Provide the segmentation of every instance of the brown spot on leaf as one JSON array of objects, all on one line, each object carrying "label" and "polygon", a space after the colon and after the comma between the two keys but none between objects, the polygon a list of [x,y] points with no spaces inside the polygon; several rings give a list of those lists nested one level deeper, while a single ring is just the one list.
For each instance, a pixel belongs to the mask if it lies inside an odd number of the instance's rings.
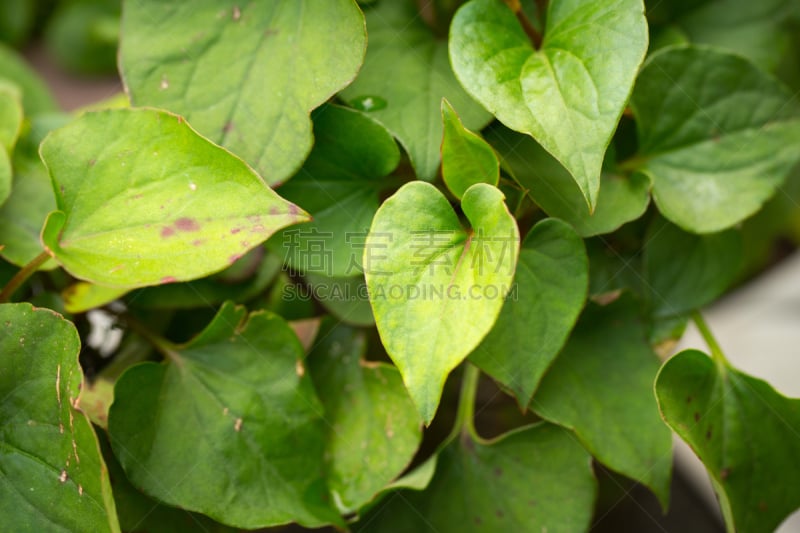
[{"label": "brown spot on leaf", "polygon": [[687,404],[690,404],[693,400],[692,396],[687,396],[686,401]]},{"label": "brown spot on leaf", "polygon": [[196,239],[192,241],[192,245],[195,246],[201,246],[205,241],[202,239]]},{"label": "brown spot on leaf", "polygon": [[237,260],[241,258],[241,254],[234,254],[229,257],[228,262],[231,264],[235,263]]},{"label": "brown spot on leaf", "polygon": [[296,372],[298,376],[299,377],[303,377],[305,374],[305,368],[302,361],[297,359],[296,364]]},{"label": "brown spot on leaf", "polygon": [[239,432],[241,429],[243,422],[242,418],[237,418],[234,424],[234,428],[236,432]]},{"label": "brown spot on leaf", "polygon": [[91,159],[88,161],[88,165],[91,167],[95,165],[96,164],[96,160],[95,159]]},{"label": "brown spot on leaf", "polygon": [[707,430],[706,434],[705,436],[706,440],[711,440],[712,436],[712,430],[710,426]]},{"label": "brown spot on leaf", "polygon": [[241,241],[241,246],[244,248],[248,248],[250,245],[248,241]]},{"label": "brown spot on leaf", "polygon": [[758,505],[758,507],[761,512],[765,512],[768,508],[767,504],[765,501],[761,500]]},{"label": "brown spot on leaf", "polygon": [[695,412],[694,414],[694,418],[695,422],[699,422],[701,416],[699,412]]},{"label": "brown spot on leaf", "polygon": [[194,219],[183,217],[176,220],[174,224],[176,229],[180,231],[185,231],[190,232],[197,231],[201,228],[199,225]]},{"label": "brown spot on leaf", "polygon": [[496,516],[501,519],[504,518],[504,513],[502,510],[498,509],[495,512]]},{"label": "brown spot on leaf", "polygon": [[289,214],[294,215],[298,215],[299,213],[300,212],[298,207],[294,204],[289,204],[288,210]]},{"label": "brown spot on leaf", "polygon": [[250,229],[251,233],[262,233],[265,231],[265,227],[261,224],[256,224]]},{"label": "brown spot on leaf", "polygon": [[229,122],[226,122],[222,129],[223,133],[229,133],[234,129],[234,125],[232,121],[227,121]]},{"label": "brown spot on leaf", "polygon": [[502,469],[499,467],[495,467],[493,471],[493,474],[497,477],[501,477],[503,473]]},{"label": "brown spot on leaf", "polygon": [[728,468],[723,468],[720,473],[720,478],[723,482],[724,481],[729,477],[730,473],[730,469]]},{"label": "brown spot on leaf", "polygon": [[68,478],[67,471],[62,469],[59,478],[59,480],[62,484],[66,482]]},{"label": "brown spot on leaf", "polygon": [[241,228],[232,228],[230,231],[231,234],[236,234],[240,232],[241,230]]},{"label": "brown spot on leaf", "polygon": [[232,18],[235,22],[236,21],[240,20],[241,16],[241,11],[239,7],[234,5],[233,9]]},{"label": "brown spot on leaf", "polygon": [[482,524],[482,520],[479,516],[475,516],[474,519],[475,524],[480,526]]},{"label": "brown spot on leaf", "polygon": [[167,238],[175,234],[175,230],[171,227],[167,226],[163,227],[160,234],[162,238]]},{"label": "brown spot on leaf", "polygon": [[165,284],[172,283],[176,282],[177,280],[175,277],[171,276],[166,276],[161,278],[161,284]]}]

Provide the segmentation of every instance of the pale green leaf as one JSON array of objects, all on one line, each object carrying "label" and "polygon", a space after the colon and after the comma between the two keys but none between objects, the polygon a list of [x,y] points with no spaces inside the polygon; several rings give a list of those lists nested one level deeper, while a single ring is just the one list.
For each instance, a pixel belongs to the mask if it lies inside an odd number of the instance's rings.
[{"label": "pale green leaf", "polygon": [[455,74],[466,90],[509,128],[531,135],[568,170],[575,180],[591,212],[597,204],[601,170],[604,155],[630,94],[637,72],[647,50],[648,36],[642,0],[610,0],[602,2],[587,2],[583,0],[553,0],[549,1],[542,45],[538,51],[513,12],[503,0],[471,0],[456,13],[450,31],[450,54]]},{"label": "pale green leaf", "polygon": [[134,104],[160,107],[183,115],[201,134],[232,151],[250,164],[271,184],[285,181],[298,169],[314,143],[309,112],[324,102],[354,78],[363,60],[366,44],[364,18],[354,0],[280,0],[242,1],[196,0],[188,3],[181,0],[130,0],[124,4],[120,58],[122,76]]},{"label": "pale green leaf", "polygon": [[427,424],[434,418],[446,376],[480,343],[495,322],[511,285],[519,249],[519,235],[517,225],[504,203],[503,193],[489,184],[476,184],[466,191],[460,206],[472,228],[465,229],[443,194],[430,184],[418,181],[404,186],[381,206],[375,217],[366,243],[364,267],[369,295],[378,330],[388,354],[399,368],[411,396]]},{"label": "pale green leaf", "polygon": [[28,303],[0,305],[0,450],[0,512],[4,530],[45,532],[78,531],[118,532],[119,528],[107,472],[91,425],[85,415],[75,408],[83,377],[77,358],[81,348],[77,331],[72,324],[53,311],[34,307]]},{"label": "pale green leaf", "polygon": [[223,269],[283,227],[307,218],[295,205],[282,199],[242,161],[200,136],[179,117],[162,111],[143,109],[117,109],[86,114],[46,137],[40,151],[52,178],[58,210],[50,214],[42,233],[42,240],[56,260],[76,277],[111,287],[132,287],[195,279]]},{"label": "pale green leaf", "polygon": [[460,199],[470,186],[477,183],[487,183],[496,187],[499,180],[499,163],[493,150],[483,139],[465,127],[449,102],[442,99],[442,115],[444,130],[441,150],[442,154],[442,174],[444,182],[453,195]]}]

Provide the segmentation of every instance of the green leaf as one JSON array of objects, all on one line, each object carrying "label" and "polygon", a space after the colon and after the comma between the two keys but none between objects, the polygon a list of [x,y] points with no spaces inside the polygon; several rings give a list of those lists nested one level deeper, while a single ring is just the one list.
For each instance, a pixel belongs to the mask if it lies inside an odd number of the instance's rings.
[{"label": "green leaf", "polygon": [[115,399],[109,414],[109,431],[114,452],[132,483],[147,494],[163,502],[207,515],[225,524],[248,529],[296,522],[309,527],[342,522],[330,504],[323,476],[324,427],[322,409],[302,365],[303,350],[298,339],[283,319],[268,312],[255,312],[247,318],[245,308],[226,303],[206,329],[186,345],[169,348],[169,363],[142,363],[123,373],[115,386]]},{"label": "green leaf", "polygon": [[403,491],[388,497],[362,520],[364,526],[356,529],[360,532],[458,531],[467,533],[483,531],[551,531],[575,532],[586,531],[590,526],[596,491],[596,481],[592,473],[590,456],[567,431],[549,424],[538,424],[509,433],[493,441],[477,440],[466,434],[455,439],[440,452],[435,475],[427,489],[421,492]]},{"label": "green leaf", "polygon": [[771,532],[790,514],[800,506],[800,451],[798,431],[800,427],[800,400],[787,398],[775,391],[768,383],[714,362],[711,358],[696,350],[687,350],[666,361],[659,373],[654,387],[662,415],[671,428],[692,447],[706,466],[717,490],[730,531]]},{"label": "green leaf", "polygon": [[[40,237],[43,223],[49,213],[56,209],[56,205],[52,185],[46,169],[38,154],[38,147],[45,134],[55,125],[60,126],[66,122],[67,116],[58,114],[40,115],[30,120],[31,130],[22,135],[17,143],[13,159],[13,167],[14,173],[12,190],[8,200],[0,208],[0,244],[5,245],[0,251],[0,255],[8,261],[20,267],[27,264],[44,250]],[[44,270],[58,267],[55,261],[49,260],[40,269]]]},{"label": "green leaf", "polygon": [[0,43],[0,78],[11,82],[19,87],[25,116],[30,117],[40,113],[56,111],[58,108],[46,85],[31,68],[26,61],[19,56],[17,52]]},{"label": "green leaf", "polygon": [[310,291],[326,310],[344,323],[359,326],[370,327],[376,325],[369,299],[367,286],[364,276],[341,278],[328,277],[321,274],[307,273],[305,278],[310,287]]},{"label": "green leaf", "polygon": [[107,472],[92,427],[85,415],[75,408],[82,381],[82,372],[78,362],[80,340],[74,326],[53,311],[34,307],[28,303],[0,305],[0,396],[0,495],[0,509],[5,529],[11,531],[87,531],[118,532],[119,528]]},{"label": "green leaf", "polygon": [[644,251],[644,274],[653,312],[658,316],[670,316],[694,310],[713,302],[727,290],[740,273],[743,259],[743,247],[741,233],[735,229],[713,234],[699,235],[688,233],[658,217],[651,225],[645,238]]},{"label": "green leaf", "polygon": [[650,179],[639,172],[626,177],[614,172],[603,172],[595,210],[591,214],[586,208],[586,201],[575,181],[567,170],[531,137],[518,134],[502,126],[491,125],[484,133],[485,137],[501,155],[504,163],[508,166],[515,181],[521,185],[532,200],[550,216],[567,221],[583,238],[613,232],[626,223],[639,218],[644,214],[650,201]]},{"label": "green leaf", "polygon": [[563,346],[586,300],[588,284],[588,262],[583,242],[567,224],[555,219],[548,219],[539,223],[531,230],[522,243],[512,291],[509,295],[492,330],[470,356],[470,360],[492,377],[513,391],[520,406],[526,407],[545,372]]},{"label": "green leaf", "polygon": [[567,344],[542,381],[531,405],[534,411],[545,419],[574,430],[580,440],[597,459],[608,467],[645,485],[655,493],[664,508],[668,505],[672,460],[672,444],[670,431],[660,419],[652,391],[653,381],[658,370],[658,361],[646,340],[645,329],[638,317],[636,305],[630,297],[624,296],[606,307],[590,304],[584,312]]},{"label": "green leaf", "polygon": [[112,453],[107,435],[100,433],[99,438],[104,458],[108,467],[114,498],[118,513],[120,525],[123,531],[129,532],[164,533],[196,533],[200,531],[207,533],[232,533],[236,530],[219,524],[202,515],[162,504],[144,495],[133,486],[127,478],[121,466]]},{"label": "green leaf", "polygon": [[477,183],[487,183],[496,187],[499,180],[499,163],[497,157],[491,147],[480,137],[465,127],[449,102],[442,99],[442,116],[444,127],[444,132],[441,149],[442,155],[442,176],[446,185],[456,198],[460,199],[470,186]]},{"label": "green leaf", "polygon": [[328,319],[322,323],[317,342],[309,355],[308,369],[325,410],[328,432],[326,449],[329,466],[327,481],[334,500],[343,513],[354,512],[367,503],[407,467],[421,442],[421,421],[396,368],[390,365],[365,361],[366,340],[363,332]]},{"label": "green leaf", "polygon": [[640,155],[632,163],[653,177],[653,198],[664,216],[685,230],[698,233],[711,233],[731,227],[754,213],[770,198],[800,157],[800,108],[786,88],[743,58],[711,49],[686,47],[668,49],[654,55],[647,63],[639,76],[631,103],[637,121]]},{"label": "green leaf", "polygon": [[313,145],[312,128],[309,113],[354,79],[363,60],[366,44],[364,18],[354,0],[312,0],[244,2],[239,3],[204,0],[190,2],[151,0],[125,1],[120,52],[120,69],[133,104],[164,108],[182,115],[204,136],[236,153],[252,166],[271,184],[286,181],[299,167]]},{"label": "green leaf", "polygon": [[363,66],[354,82],[340,94],[349,105],[367,112],[386,127],[397,138],[408,153],[417,175],[420,179],[431,181],[436,177],[441,157],[440,150],[443,132],[441,116],[438,111],[443,97],[452,104],[467,128],[477,131],[488,123],[492,117],[464,91],[456,79],[449,62],[447,42],[436,38],[419,15],[413,2],[405,0],[382,0],[375,6],[365,10],[369,39],[369,45]]},{"label": "green leaf", "polygon": [[712,2],[708,2],[676,21],[692,42],[706,44],[724,48],[743,56],[766,70],[775,70],[788,48],[792,46],[791,35],[794,30],[787,22],[792,9],[796,9],[792,0],[763,0],[759,2],[753,2],[741,0],[717,0]]},{"label": "green leaf", "polygon": [[480,342],[495,322],[511,285],[519,249],[519,235],[517,225],[504,203],[502,192],[488,184],[475,184],[463,195],[461,207],[472,229],[465,229],[445,197],[432,185],[417,181],[405,185],[382,205],[375,217],[366,242],[364,265],[368,290],[379,334],[388,354],[399,368],[407,387],[425,422],[429,424],[435,414],[446,377]]},{"label": "green leaf", "polygon": [[336,277],[354,276],[361,273],[360,262],[367,230],[379,206],[379,192],[388,186],[384,177],[394,170],[400,159],[400,152],[394,140],[384,127],[359,111],[333,105],[326,105],[313,112],[315,144],[309,157],[297,175],[280,188],[280,194],[288,200],[296,203],[312,215],[313,220],[280,233],[270,240],[270,248],[284,258],[284,262],[298,270]]},{"label": "green leaf", "polygon": [[116,66],[120,19],[120,0],[94,0],[90,2],[85,1],[60,3],[47,24],[44,34],[44,39],[49,53],[59,66],[73,72],[86,75],[93,75],[115,73]]},{"label": "green leaf", "polygon": [[14,146],[20,133],[23,117],[23,112],[20,91],[15,85],[0,82],[0,146],[5,149],[6,154],[10,156],[13,151]]},{"label": "green leaf", "polygon": [[53,181],[58,210],[50,214],[42,231],[42,241],[59,263],[76,277],[111,287],[134,287],[195,279],[223,269],[278,230],[307,217],[296,206],[281,199],[242,161],[198,135],[182,118],[162,111],[143,109],[116,109],[85,114],[66,126],[50,134],[42,144],[41,153]]},{"label": "green leaf", "polygon": [[648,44],[647,26],[642,0],[612,0],[590,3],[580,0],[553,0],[549,2],[543,42],[540,49],[536,49],[512,10],[501,0],[471,0],[457,12],[451,27],[450,38],[451,59],[456,76],[467,91],[509,128],[531,135],[571,173],[592,212],[597,203],[601,169],[604,155],[627,101]]}]

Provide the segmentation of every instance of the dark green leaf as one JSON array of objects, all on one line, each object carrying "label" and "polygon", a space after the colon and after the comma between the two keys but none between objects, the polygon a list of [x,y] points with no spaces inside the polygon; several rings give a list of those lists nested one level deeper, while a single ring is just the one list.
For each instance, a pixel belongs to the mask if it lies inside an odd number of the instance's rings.
[{"label": "dark green leaf", "polygon": [[85,415],[76,408],[83,376],[77,359],[81,348],[78,334],[72,324],[53,311],[34,307],[28,303],[0,305],[0,450],[0,514],[6,531],[83,531],[118,532],[119,528],[107,472],[92,427]]},{"label": "dark green leaf", "polygon": [[723,230],[755,213],[784,180],[790,169],[800,158],[800,107],[789,92],[775,80],[741,57],[705,48],[669,48],[654,55],[641,71],[631,103],[637,120],[640,154],[634,165],[650,174],[653,180],[653,198],[664,216],[687,231],[707,233]]},{"label": "dark green leaf", "polygon": [[366,282],[363,276],[343,278],[335,278],[317,274],[309,273],[305,277],[310,287],[310,291],[326,310],[343,322],[349,324],[357,326],[375,326],[375,321],[369,299]]},{"label": "dark green leaf", "polygon": [[513,391],[520,405],[526,408],[545,372],[564,344],[585,302],[588,284],[588,264],[583,242],[567,224],[555,219],[539,222],[529,233],[522,244],[512,289],[492,330],[470,356],[470,360],[495,379]]},{"label": "dark green leaf", "polygon": [[800,400],[783,397],[767,383],[715,362],[704,354],[695,350],[686,350],[667,361],[659,372],[656,382],[656,393],[660,409],[665,420],[695,451],[708,469],[720,499],[729,530],[758,533],[772,532],[791,513],[800,506],[800,426]]},{"label": "dark green leaf", "polygon": [[302,364],[303,348],[283,318],[261,311],[246,317],[246,310],[226,303],[209,326],[189,343],[171,350],[168,364],[144,363],[131,368],[120,377],[115,388],[115,400],[109,413],[109,430],[114,451],[132,483],[147,494],[163,502],[207,515],[223,523],[244,528],[264,527],[295,521],[310,527],[341,522],[330,504],[323,476],[324,427],[321,407]]},{"label": "dark green leaf", "polygon": [[492,441],[475,440],[467,434],[455,439],[440,452],[436,472],[427,489],[421,492],[404,491],[389,495],[369,514],[362,519],[363,526],[356,529],[360,532],[420,532],[455,531],[467,533],[486,531],[514,531],[525,532],[542,531],[585,532],[590,526],[596,490],[596,482],[592,473],[589,455],[566,430],[547,424],[540,424],[512,432]]},{"label": "dark green leaf", "polygon": [[733,283],[742,267],[742,239],[739,230],[729,230],[714,234],[698,235],[685,232],[676,226],[658,217],[651,225],[645,238],[644,253],[644,274],[653,312],[659,316],[670,316],[697,309],[716,300]]},{"label": "dark green leaf", "polygon": [[647,342],[644,327],[638,319],[636,306],[631,297],[623,297],[608,306],[588,305],[566,346],[544,377],[531,405],[535,412],[544,418],[574,430],[580,440],[598,460],[610,468],[640,482],[652,490],[666,509],[668,501],[672,462],[672,444],[670,431],[660,419],[652,391],[653,381],[658,370],[658,361]]},{"label": "dark green leaf", "polygon": [[601,176],[596,208],[592,214],[587,210],[585,199],[575,181],[566,169],[531,137],[518,134],[501,126],[492,126],[485,131],[485,137],[499,152],[514,178],[524,189],[531,199],[549,215],[570,223],[582,237],[611,233],[627,222],[637,219],[643,215],[650,201],[650,180],[642,174],[634,173],[628,177],[606,171]]},{"label": "dark green leaf", "polygon": [[239,155],[252,166],[271,184],[282,182],[294,173],[308,154],[313,142],[309,112],[324,102],[354,78],[363,59],[366,39],[363,17],[354,0],[234,1],[198,0],[188,3],[178,0],[136,0],[125,2],[120,53],[121,72],[134,105],[153,105],[181,114],[203,135]]},{"label": "dark green leaf", "polygon": [[408,153],[419,178],[429,181],[435,179],[440,160],[440,148],[443,130],[439,109],[443,96],[451,103],[467,127],[479,131],[492,117],[465,93],[454,76],[448,59],[447,42],[437,39],[416,11],[414,2],[403,0],[383,0],[366,11],[369,45],[364,64],[355,81],[342,93],[342,97],[352,106],[367,112],[394,134]]},{"label": "dark green leaf", "polygon": [[426,423],[430,423],[438,406],[445,378],[480,342],[495,322],[511,285],[519,249],[519,235],[517,225],[504,203],[502,192],[488,184],[474,184],[463,196],[461,207],[472,228],[468,230],[464,228],[446,198],[432,185],[417,180],[404,186],[381,206],[374,219],[366,244],[364,267],[369,295],[379,333],[388,353],[400,370],[406,385]]},{"label": "dark green leaf", "polygon": [[531,135],[570,172],[592,211],[597,203],[601,169],[604,155],[630,94],[637,72],[647,50],[648,36],[642,0],[612,0],[588,3],[582,0],[551,0],[548,4],[546,25],[541,48],[537,49],[513,12],[503,0],[471,0],[458,11],[453,21],[450,34],[451,59],[455,73],[466,90],[509,128]]},{"label": "dark green leaf", "polygon": [[297,175],[279,189],[284,198],[297,204],[310,213],[314,220],[281,232],[270,240],[270,248],[296,270],[335,277],[353,276],[361,273],[361,258],[367,231],[379,205],[379,192],[386,187],[386,180],[382,178],[394,170],[400,160],[400,152],[393,138],[383,127],[361,112],[333,105],[326,105],[313,112],[315,144],[309,157]]},{"label": "dark green leaf", "polygon": [[283,227],[307,218],[296,206],[279,197],[242,161],[200,136],[179,117],[162,111],[143,109],[117,109],[83,114],[73,122],[49,135],[42,144],[41,153],[53,181],[58,211],[51,213],[42,232],[42,240],[56,260],[77,277],[111,287],[136,287],[199,278],[223,269]]},{"label": "dark green leaf", "polygon": [[342,512],[354,512],[368,502],[404,470],[414,455],[421,440],[421,420],[403,384],[399,372],[391,365],[363,361],[366,344],[364,333],[329,319],[322,323],[319,334],[319,340],[309,355],[308,368],[325,410],[328,427],[326,454],[329,463],[328,484],[334,500]]}]

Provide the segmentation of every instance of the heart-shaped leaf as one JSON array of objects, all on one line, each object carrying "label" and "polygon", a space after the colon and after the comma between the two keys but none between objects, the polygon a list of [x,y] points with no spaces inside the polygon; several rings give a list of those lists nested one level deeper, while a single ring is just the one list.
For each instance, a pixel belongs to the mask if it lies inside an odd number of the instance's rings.
[{"label": "heart-shaped leaf", "polygon": [[624,296],[608,306],[588,305],[564,349],[545,375],[531,403],[533,410],[545,419],[574,430],[580,440],[597,459],[608,467],[641,483],[652,490],[666,509],[668,503],[672,463],[672,442],[670,432],[659,417],[652,391],[653,381],[658,371],[658,361],[647,342],[645,329],[637,315],[637,305],[630,296]]},{"label": "heart-shaped leaf", "polygon": [[365,524],[356,531],[378,533],[422,531],[455,531],[469,533],[487,531],[515,531],[522,532],[555,531],[576,532],[589,530],[596,491],[596,482],[591,469],[591,457],[567,430],[543,423],[514,431],[490,442],[465,434],[449,443],[439,454],[435,474],[427,488],[423,492],[405,490],[387,497],[359,522]]},{"label": "heart-shaped leaf", "polygon": [[315,145],[300,171],[288,182],[280,188],[280,194],[288,200],[296,203],[311,214],[314,220],[280,232],[269,241],[270,248],[281,256],[287,264],[299,271],[334,277],[357,276],[361,274],[361,257],[367,230],[379,206],[379,192],[386,187],[385,176],[394,170],[400,159],[400,152],[392,136],[385,128],[363,113],[336,105],[326,105],[313,112]]},{"label": "heart-shaped leaf", "polygon": [[508,127],[531,135],[568,170],[575,179],[592,212],[596,204],[604,155],[631,92],[636,75],[647,50],[648,36],[642,0],[609,0],[601,2],[587,2],[583,0],[553,0],[549,1],[542,46],[537,50],[512,10],[503,0],[471,0],[459,10],[453,20],[450,35],[450,57],[456,75],[466,90]]},{"label": "heart-shaped leaf", "polygon": [[730,531],[762,533],[773,532],[785,518],[800,506],[800,400],[783,397],[767,383],[713,360],[700,351],[687,350],[675,356],[664,364],[657,377],[655,389],[662,415],[671,428],[687,442],[704,463],[714,483]]},{"label": "heart-shaped leaf", "polygon": [[0,446],[0,509],[5,531],[81,531],[118,532],[119,528],[107,472],[91,425],[85,415],[75,408],[83,376],[77,359],[81,348],[78,334],[73,325],[53,311],[37,308],[27,303],[0,305]]},{"label": "heart-shaped leaf", "polygon": [[513,391],[521,407],[526,407],[545,372],[564,344],[585,302],[588,285],[588,262],[583,242],[567,224],[556,219],[549,219],[536,224],[523,241],[515,274],[513,291],[506,301],[492,330],[470,356],[470,360],[495,379]]},{"label": "heart-shaped leaf", "polygon": [[309,355],[308,369],[325,410],[328,432],[326,449],[329,466],[327,480],[334,499],[342,512],[354,512],[368,502],[404,470],[413,457],[421,440],[421,421],[396,368],[388,364],[368,362],[362,359],[366,348],[366,339],[363,332],[328,319],[322,323],[316,344]]},{"label": "heart-shaped leaf", "polygon": [[407,152],[419,179],[430,181],[435,178],[439,167],[442,136],[442,121],[438,110],[443,97],[447,98],[457,111],[468,128],[479,131],[492,117],[465,92],[456,79],[448,60],[448,42],[436,37],[420,16],[415,3],[407,0],[383,0],[365,10],[369,40],[369,45],[363,66],[356,79],[341,95],[348,104],[369,113],[395,135]]},{"label": "heart-shaped leaf", "polygon": [[109,431],[114,452],[132,483],[147,494],[166,503],[202,513],[226,524],[249,529],[295,522],[311,527],[341,521],[330,504],[323,476],[324,427],[321,407],[302,364],[303,348],[283,318],[262,311],[246,317],[245,309],[226,303],[208,327],[188,344],[168,349],[170,361],[162,364],[145,363],[132,367],[119,378],[109,416]]},{"label": "heart-shaped leaf", "polygon": [[364,267],[369,295],[379,333],[387,352],[400,370],[406,386],[426,423],[430,423],[437,408],[446,376],[477,346],[495,322],[512,282],[519,249],[519,235],[517,225],[504,203],[503,193],[489,184],[475,184],[462,197],[461,208],[472,228],[465,230],[447,199],[432,185],[418,181],[407,184],[385,202],[375,215],[366,243]]},{"label": "heart-shaped leaf", "polygon": [[499,163],[493,150],[483,139],[465,127],[453,108],[444,98],[441,106],[444,130],[441,150],[442,154],[442,177],[449,190],[459,199],[470,186],[477,183],[487,183],[496,187],[499,180]]},{"label": "heart-shaped leaf", "polygon": [[164,108],[182,115],[203,135],[236,153],[252,166],[271,184],[285,181],[296,171],[311,148],[313,141],[309,112],[324,102],[354,78],[363,60],[366,44],[364,18],[354,0],[269,0],[220,3],[216,0],[196,0],[192,2],[153,0],[125,1],[121,30],[120,69],[133,104]]},{"label": "heart-shaped leaf", "polygon": [[586,201],[574,179],[561,164],[530,136],[518,134],[498,124],[493,124],[484,131],[485,138],[497,150],[513,179],[521,185],[530,198],[550,216],[561,219],[573,226],[580,236],[585,237],[611,233],[624,224],[643,216],[650,202],[650,180],[646,175],[636,172],[629,176],[604,171],[600,179],[600,187],[595,211],[590,213],[586,208]]},{"label": "heart-shaped leaf", "polygon": [[111,287],[134,287],[199,278],[223,269],[283,227],[308,218],[296,206],[280,198],[244,162],[200,136],[179,117],[162,111],[142,109],[118,109],[84,114],[68,125],[50,134],[42,144],[41,153],[53,181],[58,210],[49,215],[41,239],[55,259],[76,277]]},{"label": "heart-shaped leaf", "polygon": [[800,158],[800,107],[786,88],[742,57],[706,48],[670,48],[653,56],[642,69],[631,102],[636,117],[640,154],[632,163],[653,177],[653,198],[664,216],[685,230],[698,233],[716,232],[732,226],[756,212],[774,193]]}]

